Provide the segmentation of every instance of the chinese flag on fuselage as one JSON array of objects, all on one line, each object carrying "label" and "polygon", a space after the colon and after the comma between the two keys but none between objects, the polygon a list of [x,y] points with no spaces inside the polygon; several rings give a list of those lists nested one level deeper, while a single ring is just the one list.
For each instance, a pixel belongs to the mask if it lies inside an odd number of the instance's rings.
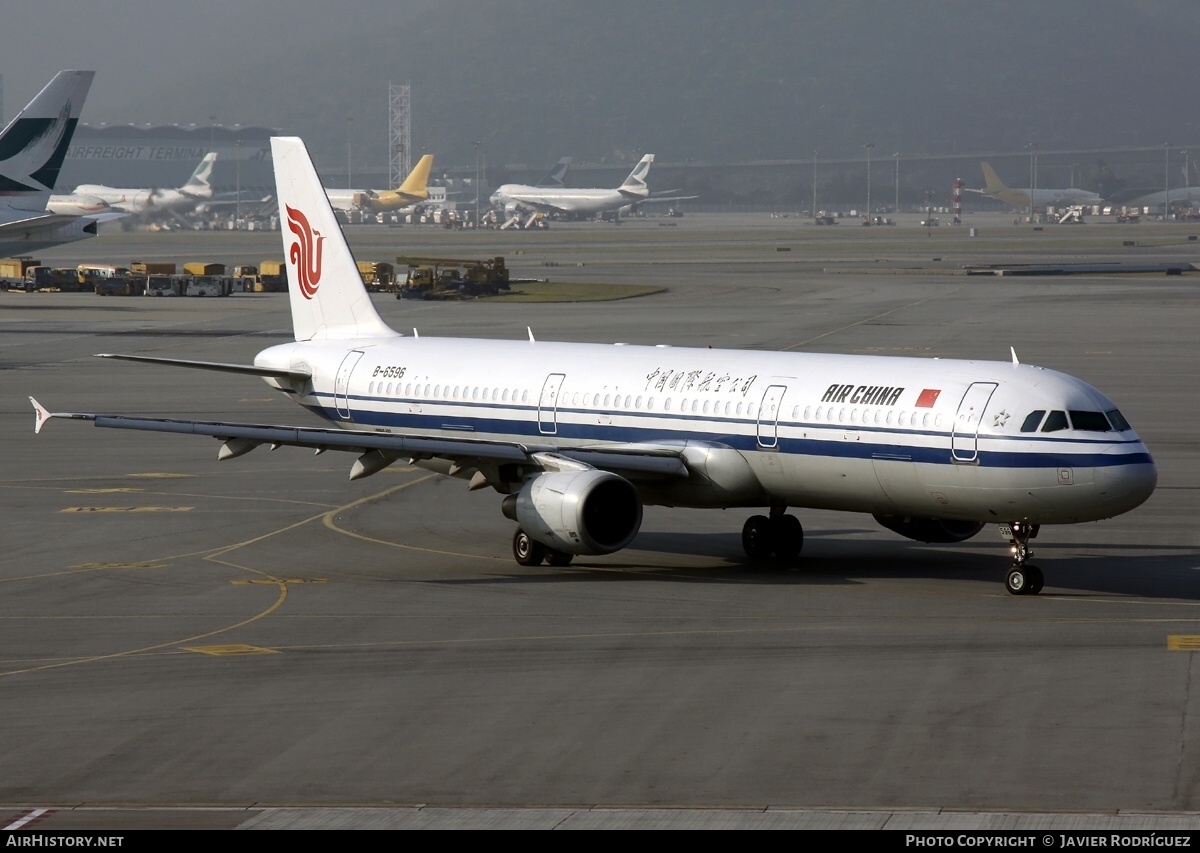
[{"label": "chinese flag on fuselage", "polygon": [[924,389],[917,398],[916,407],[931,408],[935,405],[937,399],[941,392],[940,389]]}]

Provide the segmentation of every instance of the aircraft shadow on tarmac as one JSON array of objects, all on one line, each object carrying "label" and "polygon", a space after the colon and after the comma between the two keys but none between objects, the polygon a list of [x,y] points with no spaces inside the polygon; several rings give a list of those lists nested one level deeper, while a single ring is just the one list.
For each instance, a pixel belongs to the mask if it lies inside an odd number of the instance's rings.
[{"label": "aircraft shadow on tarmac", "polygon": [[[674,580],[687,583],[860,584],[875,581],[919,580],[977,581],[999,594],[1008,562],[1004,543],[985,553],[906,541],[848,541],[838,538],[862,533],[862,529],[822,530],[805,544],[805,552],[797,561],[751,560],[741,552],[740,537],[726,532],[689,534],[642,531],[623,554],[628,559],[619,565],[595,561],[611,559],[579,557],[568,567],[556,569],[546,566],[531,574],[510,573],[509,578],[537,583],[560,580],[631,579],[652,574],[655,580]],[[1047,574],[1047,584],[1040,597],[1108,595],[1200,602],[1200,551],[1192,547],[1154,547],[1154,553],[1142,553],[1144,546],[1048,541],[1036,544],[1033,562]],[[697,567],[681,566],[677,560],[639,559],[641,553],[669,555],[692,554],[709,558]],[[1104,551],[1098,554],[1065,554],[1091,549]]]}]

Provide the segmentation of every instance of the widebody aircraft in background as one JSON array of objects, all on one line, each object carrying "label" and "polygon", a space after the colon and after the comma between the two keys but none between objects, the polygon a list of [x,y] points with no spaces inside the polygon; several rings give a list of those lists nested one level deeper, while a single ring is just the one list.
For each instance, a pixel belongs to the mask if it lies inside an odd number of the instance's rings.
[{"label": "widebody aircraft in background", "polygon": [[492,194],[490,201],[493,206],[503,208],[506,216],[512,216],[520,211],[588,216],[615,210],[649,198],[651,194],[646,182],[646,176],[654,159],[654,154],[647,154],[639,162],[621,185],[615,189],[547,187],[513,184],[502,185]]},{"label": "widebody aircraft in background", "polygon": [[120,188],[94,184],[79,185],[69,194],[53,196],[49,209],[67,211],[98,201],[107,205],[111,210],[141,216],[146,216],[164,213],[186,214],[195,211],[198,207],[212,198],[211,175],[217,156],[217,152],[209,152],[202,159],[186,183],[177,188]]},{"label": "widebody aircraft in background", "polygon": [[1148,499],[1156,484],[1156,467],[1145,446],[1109,397],[1076,377],[1016,361],[1002,362],[547,342],[533,339],[508,341],[404,336],[387,326],[375,310],[304,144],[297,138],[274,138],[272,147],[295,340],[265,349],[249,364],[200,362],[153,356],[112,355],[108,357],[257,376],[327,422],[327,427],[227,423],[49,411],[33,400],[38,431],[51,417],[91,420],[96,426],[211,436],[221,441],[218,459],[234,458],[263,445],[351,452],[350,479],[364,478],[400,461],[464,480],[469,489],[491,488],[501,495],[499,510],[517,523],[511,548],[518,564],[567,566],[576,555],[607,555],[630,545],[639,531],[644,505],[755,509],[743,526],[742,547],[751,559],[795,560],[803,544],[803,527],[788,507],[864,512],[903,537],[925,542],[959,543],[995,523],[1010,540],[1013,561],[1005,576],[1011,594],[1038,593],[1045,580],[1029,561],[1029,543],[1043,525],[1096,521],[1129,511]]},{"label": "widebody aircraft in background", "polygon": [[118,216],[102,206],[85,209],[81,208],[55,213],[47,208],[95,72],[89,70],[62,70],[0,132],[0,256],[27,254],[46,248],[95,236],[99,222]]},{"label": "widebody aircraft in background", "polygon": [[345,211],[362,211],[375,213],[388,212],[396,212],[427,200],[431,197],[427,185],[433,162],[433,155],[427,154],[422,156],[405,180],[398,188],[391,190],[347,189],[332,188],[325,191],[330,203],[335,209]]},{"label": "widebody aircraft in background", "polygon": [[982,162],[981,166],[985,181],[985,187],[981,190],[970,189],[966,191],[995,198],[1017,208],[1029,208],[1032,202],[1033,208],[1042,208],[1054,206],[1089,205],[1103,204],[1103,199],[1096,193],[1077,188],[1015,188],[1006,186],[987,162]]}]

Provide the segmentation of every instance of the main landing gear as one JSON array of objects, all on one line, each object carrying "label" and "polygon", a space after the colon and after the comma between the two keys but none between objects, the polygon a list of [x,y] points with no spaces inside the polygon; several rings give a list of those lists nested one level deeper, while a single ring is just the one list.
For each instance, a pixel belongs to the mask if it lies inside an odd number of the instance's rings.
[{"label": "main landing gear", "polygon": [[1009,527],[1011,537],[1010,542],[1013,564],[1006,576],[1005,585],[1009,593],[1015,595],[1032,595],[1040,592],[1044,584],[1044,577],[1040,569],[1026,562],[1033,553],[1028,544],[1029,540],[1036,537],[1040,526],[1021,522],[1013,522]]},{"label": "main landing gear", "polygon": [[803,545],[803,528],[796,516],[786,515],[786,505],[773,505],[770,511],[770,516],[759,515],[751,516],[745,523],[742,533],[742,543],[746,555],[754,560],[766,559],[773,556],[781,560],[789,561],[797,559]]},{"label": "main landing gear", "polygon": [[565,567],[570,565],[574,555],[548,547],[533,539],[519,527],[514,534],[512,546],[513,554],[517,563],[523,566],[538,566],[545,560],[550,566],[559,567]]}]

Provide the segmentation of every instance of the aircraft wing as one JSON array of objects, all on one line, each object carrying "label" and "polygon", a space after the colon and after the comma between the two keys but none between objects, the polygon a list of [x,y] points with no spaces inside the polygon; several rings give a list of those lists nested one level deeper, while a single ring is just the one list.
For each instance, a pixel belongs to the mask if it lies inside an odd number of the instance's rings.
[{"label": "aircraft wing", "polygon": [[[94,413],[50,412],[30,396],[35,412],[35,432],[39,432],[48,420],[55,418],[92,421],[96,427],[210,436],[223,442],[217,458],[222,460],[240,456],[261,445],[305,447],[321,452],[336,450],[361,454],[349,477],[354,480],[375,472],[399,458],[443,458],[466,470],[484,463],[522,463],[545,470],[560,470],[564,464],[620,472],[643,477],[685,477],[689,474],[680,449],[666,445],[590,446],[569,447],[464,438],[449,438],[330,428],[195,421]],[[366,456],[375,453],[382,466]]]},{"label": "aircraft wing", "polygon": [[29,216],[0,223],[0,233],[12,234],[58,227],[82,218],[79,214],[61,214],[29,212]]},{"label": "aircraft wing", "polygon": [[635,203],[639,206],[650,203],[671,202],[698,199],[699,195],[673,196],[663,195],[665,196],[652,196]]}]

